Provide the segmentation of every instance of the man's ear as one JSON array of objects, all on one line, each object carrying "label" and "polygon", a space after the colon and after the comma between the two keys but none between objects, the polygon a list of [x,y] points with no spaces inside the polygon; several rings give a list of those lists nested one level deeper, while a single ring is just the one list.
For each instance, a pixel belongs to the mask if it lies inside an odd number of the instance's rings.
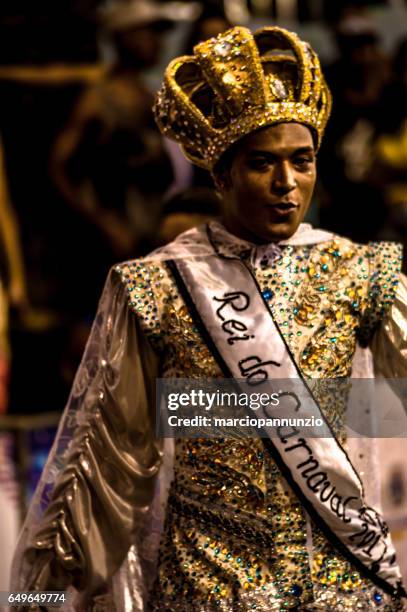
[{"label": "man's ear", "polygon": [[231,180],[230,173],[229,169],[222,169],[222,171],[213,174],[213,180],[217,191],[221,194],[228,190],[231,186]]}]

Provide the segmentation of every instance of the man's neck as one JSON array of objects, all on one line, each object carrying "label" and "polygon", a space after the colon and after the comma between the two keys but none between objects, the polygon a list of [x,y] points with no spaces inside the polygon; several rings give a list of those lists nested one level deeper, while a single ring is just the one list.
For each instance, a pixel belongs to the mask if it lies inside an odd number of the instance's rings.
[{"label": "man's neck", "polygon": [[255,234],[243,226],[238,225],[231,220],[224,217],[221,218],[221,222],[227,231],[231,234],[242,240],[243,240],[255,245],[260,246],[266,245],[272,243],[277,243],[283,239],[278,237],[266,239]]}]

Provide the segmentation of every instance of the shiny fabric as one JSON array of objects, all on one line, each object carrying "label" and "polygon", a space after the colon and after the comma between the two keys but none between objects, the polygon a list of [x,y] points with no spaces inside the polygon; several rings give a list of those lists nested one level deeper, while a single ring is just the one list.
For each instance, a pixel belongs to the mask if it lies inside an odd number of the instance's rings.
[{"label": "shiny fabric", "polygon": [[[13,590],[52,589],[73,582],[73,600],[65,609],[140,612],[147,609],[147,592],[156,576],[157,551],[162,529],[168,488],[172,475],[172,443],[166,446],[155,440],[153,424],[155,379],[158,374],[170,376],[191,371],[192,376],[219,375],[212,358],[201,341],[165,269],[164,260],[212,253],[204,229],[187,232],[174,243],[155,253],[132,271],[132,264],[121,266],[109,277],[85,354],[48,463],[23,530],[14,566]],[[399,362],[406,354],[406,279],[402,277],[392,305],[372,340],[375,368],[387,367],[386,375],[402,376],[404,371]],[[290,240],[269,250],[236,240],[220,226],[215,233],[221,248],[245,253],[256,267],[268,254],[274,262],[290,248]],[[335,237],[303,225],[291,240],[296,249],[310,244],[322,247]],[[354,370],[369,377],[371,364],[366,348],[353,361]],[[229,466],[228,453],[241,467],[247,448],[240,455],[220,446],[217,450],[220,463]],[[166,348],[170,357],[164,367],[162,329],[165,324],[170,335],[176,329],[181,331]],[[191,347],[199,349],[194,367],[180,356],[182,351],[191,351]],[[312,547],[318,558],[318,537],[308,542],[298,535],[301,550]],[[247,456],[247,471],[242,482],[251,475],[255,465]],[[326,592],[322,588],[315,605],[324,605]],[[175,499],[171,490],[166,521]],[[188,485],[202,492],[197,482],[190,480]],[[189,472],[182,468],[181,475],[188,480]],[[180,459],[175,459],[175,469],[181,469]],[[160,561],[159,570],[165,573],[165,565]],[[182,514],[176,514],[176,520],[182,521]],[[183,610],[190,611],[187,603]]]},{"label": "shiny fabric", "polygon": [[374,364],[376,372],[389,379],[396,378],[407,378],[407,279],[405,275],[401,274],[395,297],[394,303],[379,329],[373,338],[371,346],[374,357]]},{"label": "shiny fabric", "polygon": [[[148,409],[155,401],[155,377],[157,370],[157,357],[140,331],[137,320],[127,307],[125,290],[116,273],[111,274],[100,302],[99,309],[81,366],[51,454],[54,459],[51,469],[46,469],[20,540],[20,549],[27,547],[13,571],[14,589],[41,590],[65,587],[71,580],[81,594],[79,609],[88,609],[88,594],[96,596],[104,592],[109,579],[119,568],[127,554],[133,532],[149,521],[147,510],[154,494],[154,482],[161,463],[160,442],[154,441],[153,412]],[[39,517],[44,506],[45,512],[39,523]]]}]

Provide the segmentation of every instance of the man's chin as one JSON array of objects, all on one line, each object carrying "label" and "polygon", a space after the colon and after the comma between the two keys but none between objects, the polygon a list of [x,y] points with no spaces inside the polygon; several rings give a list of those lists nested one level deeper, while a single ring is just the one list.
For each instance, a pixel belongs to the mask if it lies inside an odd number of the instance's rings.
[{"label": "man's chin", "polygon": [[275,223],[267,225],[261,229],[261,238],[266,242],[274,242],[286,240],[290,238],[296,231],[299,224],[290,222],[281,223]]}]

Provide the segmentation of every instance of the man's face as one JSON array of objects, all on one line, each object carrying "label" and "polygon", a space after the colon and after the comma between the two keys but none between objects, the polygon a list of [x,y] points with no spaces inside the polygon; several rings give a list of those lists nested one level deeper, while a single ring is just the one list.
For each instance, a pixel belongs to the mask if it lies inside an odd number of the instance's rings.
[{"label": "man's face", "polygon": [[304,218],[310,203],[316,179],[316,165],[314,144],[310,130],[301,124],[293,123],[285,123],[260,130],[244,138],[237,149],[230,166],[217,181],[223,199],[223,218],[226,228],[237,236],[258,244],[286,239],[293,235]]}]

